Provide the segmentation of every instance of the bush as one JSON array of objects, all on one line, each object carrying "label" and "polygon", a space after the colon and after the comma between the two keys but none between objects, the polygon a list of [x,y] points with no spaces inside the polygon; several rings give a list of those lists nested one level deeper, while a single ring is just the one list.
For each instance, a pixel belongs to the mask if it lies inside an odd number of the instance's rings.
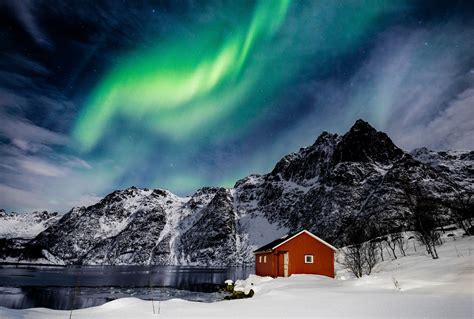
[{"label": "bush", "polygon": [[341,263],[344,267],[352,272],[355,276],[359,278],[365,275],[370,275],[373,268],[377,262],[376,254],[377,244],[375,241],[368,241],[366,242],[349,246],[343,249],[344,259]]},{"label": "bush", "polygon": [[254,293],[255,292],[251,289],[248,294],[243,293],[245,292],[239,291],[233,291],[231,295],[227,296],[224,297],[224,301],[225,300],[242,299],[249,298],[253,297]]}]

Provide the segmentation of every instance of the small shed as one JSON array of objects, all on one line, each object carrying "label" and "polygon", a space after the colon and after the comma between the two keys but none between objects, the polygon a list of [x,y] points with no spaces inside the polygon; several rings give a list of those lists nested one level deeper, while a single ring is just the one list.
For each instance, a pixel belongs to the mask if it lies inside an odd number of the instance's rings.
[{"label": "small shed", "polygon": [[334,253],[337,249],[331,245],[305,229],[296,233],[286,235],[267,244],[254,251],[256,263],[256,275],[260,276],[285,277],[294,274],[315,274],[322,275],[334,278]]}]

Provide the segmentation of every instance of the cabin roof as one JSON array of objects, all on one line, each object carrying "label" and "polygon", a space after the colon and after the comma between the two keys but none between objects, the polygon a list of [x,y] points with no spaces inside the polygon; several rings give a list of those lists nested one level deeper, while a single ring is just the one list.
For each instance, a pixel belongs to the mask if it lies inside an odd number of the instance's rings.
[{"label": "cabin roof", "polygon": [[336,248],[320,238],[310,232],[306,230],[302,230],[297,232],[288,234],[265,245],[259,248],[252,252],[255,254],[270,252],[277,248],[278,247],[289,241],[303,233],[305,233],[309,235],[315,239],[319,241],[330,248],[335,251],[338,249]]}]

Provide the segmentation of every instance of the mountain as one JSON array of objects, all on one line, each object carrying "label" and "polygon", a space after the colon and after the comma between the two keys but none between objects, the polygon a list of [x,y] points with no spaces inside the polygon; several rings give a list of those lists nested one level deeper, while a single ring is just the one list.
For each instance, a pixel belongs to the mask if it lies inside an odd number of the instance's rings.
[{"label": "mountain", "polygon": [[4,209],[0,209],[0,238],[14,238],[31,239],[51,225],[59,220],[60,216],[57,212],[50,213],[46,211],[35,211],[31,213],[24,213],[20,214],[16,213],[6,213]]},{"label": "mountain", "polygon": [[421,162],[429,165],[442,174],[452,179],[457,184],[467,189],[474,187],[474,151],[462,150],[434,151],[424,148],[417,148],[409,153],[416,159]]},{"label": "mountain", "polygon": [[[50,213],[46,211],[35,211],[31,213],[6,213],[4,209],[0,209],[0,260],[7,262],[18,262],[22,260],[24,254],[26,259],[33,259],[38,263],[51,263],[60,264],[62,261],[49,254],[46,250],[41,249],[33,251],[29,248],[29,242],[36,236],[50,226],[55,224],[60,219],[60,215],[56,212]],[[48,255],[48,258],[43,257]]]},{"label": "mountain", "polygon": [[[388,233],[405,228],[412,213],[407,198],[407,188],[416,190],[416,196],[437,198],[441,202],[455,201],[461,190],[474,188],[473,152],[437,152],[421,149],[408,153],[396,146],[386,134],[375,129],[366,122],[358,120],[348,132],[341,136],[324,132],[318,137],[314,144],[282,158],[270,173],[262,175],[251,175],[237,182],[233,188],[204,187],[190,197],[179,197],[165,190],[154,190],[131,188],[113,192],[93,206],[72,209],[55,224],[42,232],[29,243],[30,250],[45,252],[70,264],[176,264],[221,266],[253,263],[252,249],[289,232],[305,228],[336,246],[347,243],[347,228],[355,222],[361,222]],[[450,211],[446,208],[439,213],[447,222],[450,218]]]}]

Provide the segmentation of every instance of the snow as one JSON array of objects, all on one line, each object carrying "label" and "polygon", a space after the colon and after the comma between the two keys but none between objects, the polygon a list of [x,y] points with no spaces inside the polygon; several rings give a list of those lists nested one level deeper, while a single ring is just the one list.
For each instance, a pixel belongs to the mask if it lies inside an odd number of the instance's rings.
[{"label": "snow", "polygon": [[469,172],[469,169],[473,167],[474,163],[472,151],[464,150],[433,151],[423,147],[423,148],[414,149],[410,153],[414,158],[423,163],[431,166],[442,171],[448,171],[457,183],[467,189],[473,189],[474,187],[472,176]]},{"label": "snow", "polygon": [[[179,234],[179,225],[183,217],[180,213],[185,205],[190,199],[190,197],[180,197],[166,190],[161,190],[166,193],[166,196],[158,198],[158,203],[163,207],[166,215],[166,222],[162,231],[157,239],[155,247],[158,247],[159,244],[168,237],[170,238],[170,254],[169,259],[170,263],[177,263],[178,259],[176,251],[175,243],[176,239]],[[152,264],[152,257],[151,255],[148,264]]]},{"label": "snow", "polygon": [[[473,246],[474,238],[470,237],[453,239],[444,237],[447,242],[438,248],[440,257],[436,261],[427,256],[422,247],[418,247],[417,252],[411,251],[407,256],[377,264],[372,274],[359,279],[353,278],[344,270],[338,270],[337,279],[311,275],[294,275],[288,278],[259,277],[252,274],[248,279],[236,281],[236,289],[248,292],[251,288],[255,294],[253,298],[209,303],[190,302],[179,299],[163,301],[146,301],[135,298],[125,298],[112,301],[101,306],[76,310],[72,314],[73,318],[215,318],[229,317],[236,318],[268,317],[291,318],[341,318],[472,318],[473,314],[474,251]],[[0,318],[69,318],[70,311],[59,311],[42,308],[15,310],[0,307]]]},{"label": "snow", "polygon": [[65,262],[59,258],[53,255],[47,250],[43,249],[42,251],[42,255],[43,255],[45,260],[47,261],[46,264],[64,265],[65,265]]},{"label": "snow", "polygon": [[374,170],[378,172],[381,176],[385,176],[386,174],[393,166],[392,164],[388,165],[385,166],[379,163],[377,163],[372,166]]},{"label": "snow", "polygon": [[[133,217],[133,213],[130,215],[120,219],[113,215],[109,215],[107,214],[99,218],[99,231],[94,236],[94,238],[108,238],[116,236],[124,230],[128,225]],[[144,208],[143,206],[144,202],[146,204],[154,190],[147,189],[137,189],[135,188],[133,193],[127,199],[123,201],[123,209],[126,211],[137,212],[140,208]],[[161,190],[167,193],[167,191]]]},{"label": "snow", "polygon": [[0,263],[13,264],[17,264],[17,263],[21,264],[42,265],[55,265],[64,266],[65,262],[61,259],[53,255],[48,251],[46,250],[42,250],[43,257],[41,258],[33,259],[29,259],[25,260],[18,257],[12,257],[0,258]]},{"label": "snow", "polygon": [[[247,235],[249,244],[255,249],[284,235],[288,233],[289,229],[285,227],[282,227],[276,223],[271,223],[264,217],[260,215],[254,215],[246,214],[241,216],[239,220],[239,224],[244,233]],[[266,231],[262,231],[263,228]]]},{"label": "snow", "polygon": [[94,238],[105,238],[112,237],[117,235],[124,230],[129,223],[131,218],[124,218],[120,220],[117,220],[113,217],[112,217],[106,215],[99,218],[99,229],[101,230],[94,234]]},{"label": "snow", "polygon": [[249,294],[251,289],[252,290],[256,293],[260,292],[262,287],[262,283],[273,280],[273,278],[271,277],[262,277],[255,275],[250,275],[247,279],[243,280],[238,280],[235,282],[234,291],[240,291],[246,293],[244,294]]},{"label": "snow", "polygon": [[[241,257],[246,256],[253,256],[252,251],[267,243],[272,241],[276,238],[288,233],[289,229],[281,226],[276,223],[271,223],[264,217],[258,213],[247,213],[244,211],[239,210],[240,216],[237,220],[237,228],[238,226],[236,245],[236,255]],[[244,263],[245,259],[243,259]]]},{"label": "snow", "polygon": [[278,184],[281,186],[285,193],[292,193],[296,191],[300,191],[305,194],[306,193],[312,188],[320,185],[316,182],[320,179],[318,175],[317,177],[309,180],[305,180],[305,181],[304,185],[301,185],[293,181],[290,181],[284,180]]},{"label": "snow", "polygon": [[51,224],[57,221],[62,216],[56,215],[51,215],[43,220],[39,220],[39,216],[40,212],[32,212],[34,213],[15,214],[17,213],[6,214],[2,214],[0,220],[0,238],[18,238],[29,239],[33,238],[38,234],[44,230]]}]

